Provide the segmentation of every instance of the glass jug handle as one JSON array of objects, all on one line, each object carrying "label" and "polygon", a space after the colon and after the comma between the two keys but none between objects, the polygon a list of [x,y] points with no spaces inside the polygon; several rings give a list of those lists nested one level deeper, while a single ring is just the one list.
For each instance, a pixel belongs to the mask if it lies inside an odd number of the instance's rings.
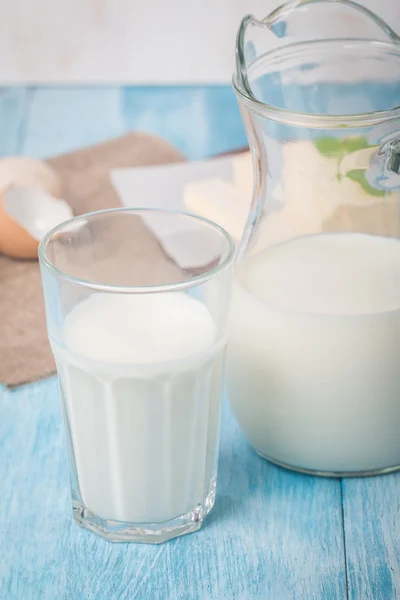
[{"label": "glass jug handle", "polygon": [[382,188],[389,191],[400,190],[400,130],[395,139],[391,135],[391,139],[382,144],[377,153],[372,157],[370,169],[367,173],[367,177],[369,181],[373,186],[377,184]]}]

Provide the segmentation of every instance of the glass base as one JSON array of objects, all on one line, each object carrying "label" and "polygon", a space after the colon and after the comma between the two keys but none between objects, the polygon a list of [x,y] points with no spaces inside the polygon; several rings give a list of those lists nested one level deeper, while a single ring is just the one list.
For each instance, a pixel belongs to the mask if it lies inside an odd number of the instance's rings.
[{"label": "glass base", "polygon": [[215,483],[214,481],[210,491],[202,505],[198,505],[188,512],[169,521],[161,523],[151,523],[149,524],[124,522],[104,519],[96,515],[80,503],[73,500],[73,516],[77,524],[110,542],[135,542],[153,544],[159,544],[179,536],[197,531],[202,525],[205,518],[214,506],[215,500]]},{"label": "glass base", "polygon": [[273,459],[256,449],[255,452],[262,458],[282,468],[304,474],[322,477],[339,478],[344,478],[365,477],[389,474],[400,470],[400,465],[384,468],[368,470],[354,471],[330,471],[316,470],[299,467],[292,465]]}]

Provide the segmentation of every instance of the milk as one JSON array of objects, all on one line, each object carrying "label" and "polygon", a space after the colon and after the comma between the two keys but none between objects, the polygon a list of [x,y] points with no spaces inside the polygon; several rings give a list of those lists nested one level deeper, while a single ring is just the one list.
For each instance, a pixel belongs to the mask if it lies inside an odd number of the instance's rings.
[{"label": "milk", "polygon": [[232,327],[228,357],[228,384],[231,403],[247,438],[259,453],[275,461],[299,468],[329,472],[372,471],[400,465],[400,244],[398,240],[356,233],[314,235],[296,239],[249,256],[238,265],[235,282]]},{"label": "milk", "polygon": [[185,514],[199,505],[213,501],[215,483],[224,344],[219,341],[215,323],[206,306],[185,292],[149,295],[94,294],[74,308],[65,319],[63,348],[52,340],[60,381],[60,385],[69,432],[80,502],[98,517],[130,523],[160,523]]}]

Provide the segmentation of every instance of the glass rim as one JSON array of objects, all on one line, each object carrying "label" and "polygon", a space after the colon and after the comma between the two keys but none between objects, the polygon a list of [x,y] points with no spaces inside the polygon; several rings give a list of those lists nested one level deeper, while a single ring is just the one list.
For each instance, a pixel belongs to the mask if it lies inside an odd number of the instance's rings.
[{"label": "glass rim", "polygon": [[[38,253],[39,263],[51,273],[61,279],[73,284],[103,292],[136,294],[141,293],[152,293],[171,292],[185,289],[199,285],[213,278],[226,269],[234,259],[236,248],[232,237],[225,229],[213,221],[199,215],[182,210],[152,207],[117,207],[88,212],[77,215],[55,226],[44,235],[39,244]],[[195,275],[189,279],[178,280],[171,283],[144,285],[115,285],[99,283],[76,277],[57,267],[49,258],[47,252],[47,247],[52,238],[63,229],[80,221],[89,220],[102,215],[124,213],[135,214],[152,212],[187,217],[210,227],[219,233],[227,243],[227,252],[221,263],[199,275]]]},{"label": "glass rim", "polygon": [[[400,105],[387,109],[375,111],[342,115],[309,113],[278,107],[262,102],[255,97],[246,82],[247,78],[244,51],[243,28],[252,17],[245,17],[238,35],[236,62],[236,68],[232,78],[232,85],[237,95],[253,113],[263,117],[267,117],[282,124],[312,128],[334,129],[338,128],[365,127],[382,123],[400,117]],[[293,42],[267,52],[264,56],[276,54],[289,49],[328,43],[372,44],[380,49],[394,51],[400,56],[400,45],[396,45],[391,42],[362,38],[331,38]]]}]

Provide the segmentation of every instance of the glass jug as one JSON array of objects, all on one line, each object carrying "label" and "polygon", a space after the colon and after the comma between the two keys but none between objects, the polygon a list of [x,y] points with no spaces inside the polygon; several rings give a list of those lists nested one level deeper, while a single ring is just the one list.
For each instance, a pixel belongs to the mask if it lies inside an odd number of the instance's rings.
[{"label": "glass jug", "polygon": [[233,81],[253,157],[255,185],[251,211],[238,253],[228,365],[228,390],[232,408],[246,437],[260,455],[280,465],[300,471],[333,476],[374,474],[400,469],[400,117],[400,39],[380,18],[361,6],[345,0],[302,0],[282,6],[260,22],[250,15],[243,19],[237,38],[236,69]]}]

